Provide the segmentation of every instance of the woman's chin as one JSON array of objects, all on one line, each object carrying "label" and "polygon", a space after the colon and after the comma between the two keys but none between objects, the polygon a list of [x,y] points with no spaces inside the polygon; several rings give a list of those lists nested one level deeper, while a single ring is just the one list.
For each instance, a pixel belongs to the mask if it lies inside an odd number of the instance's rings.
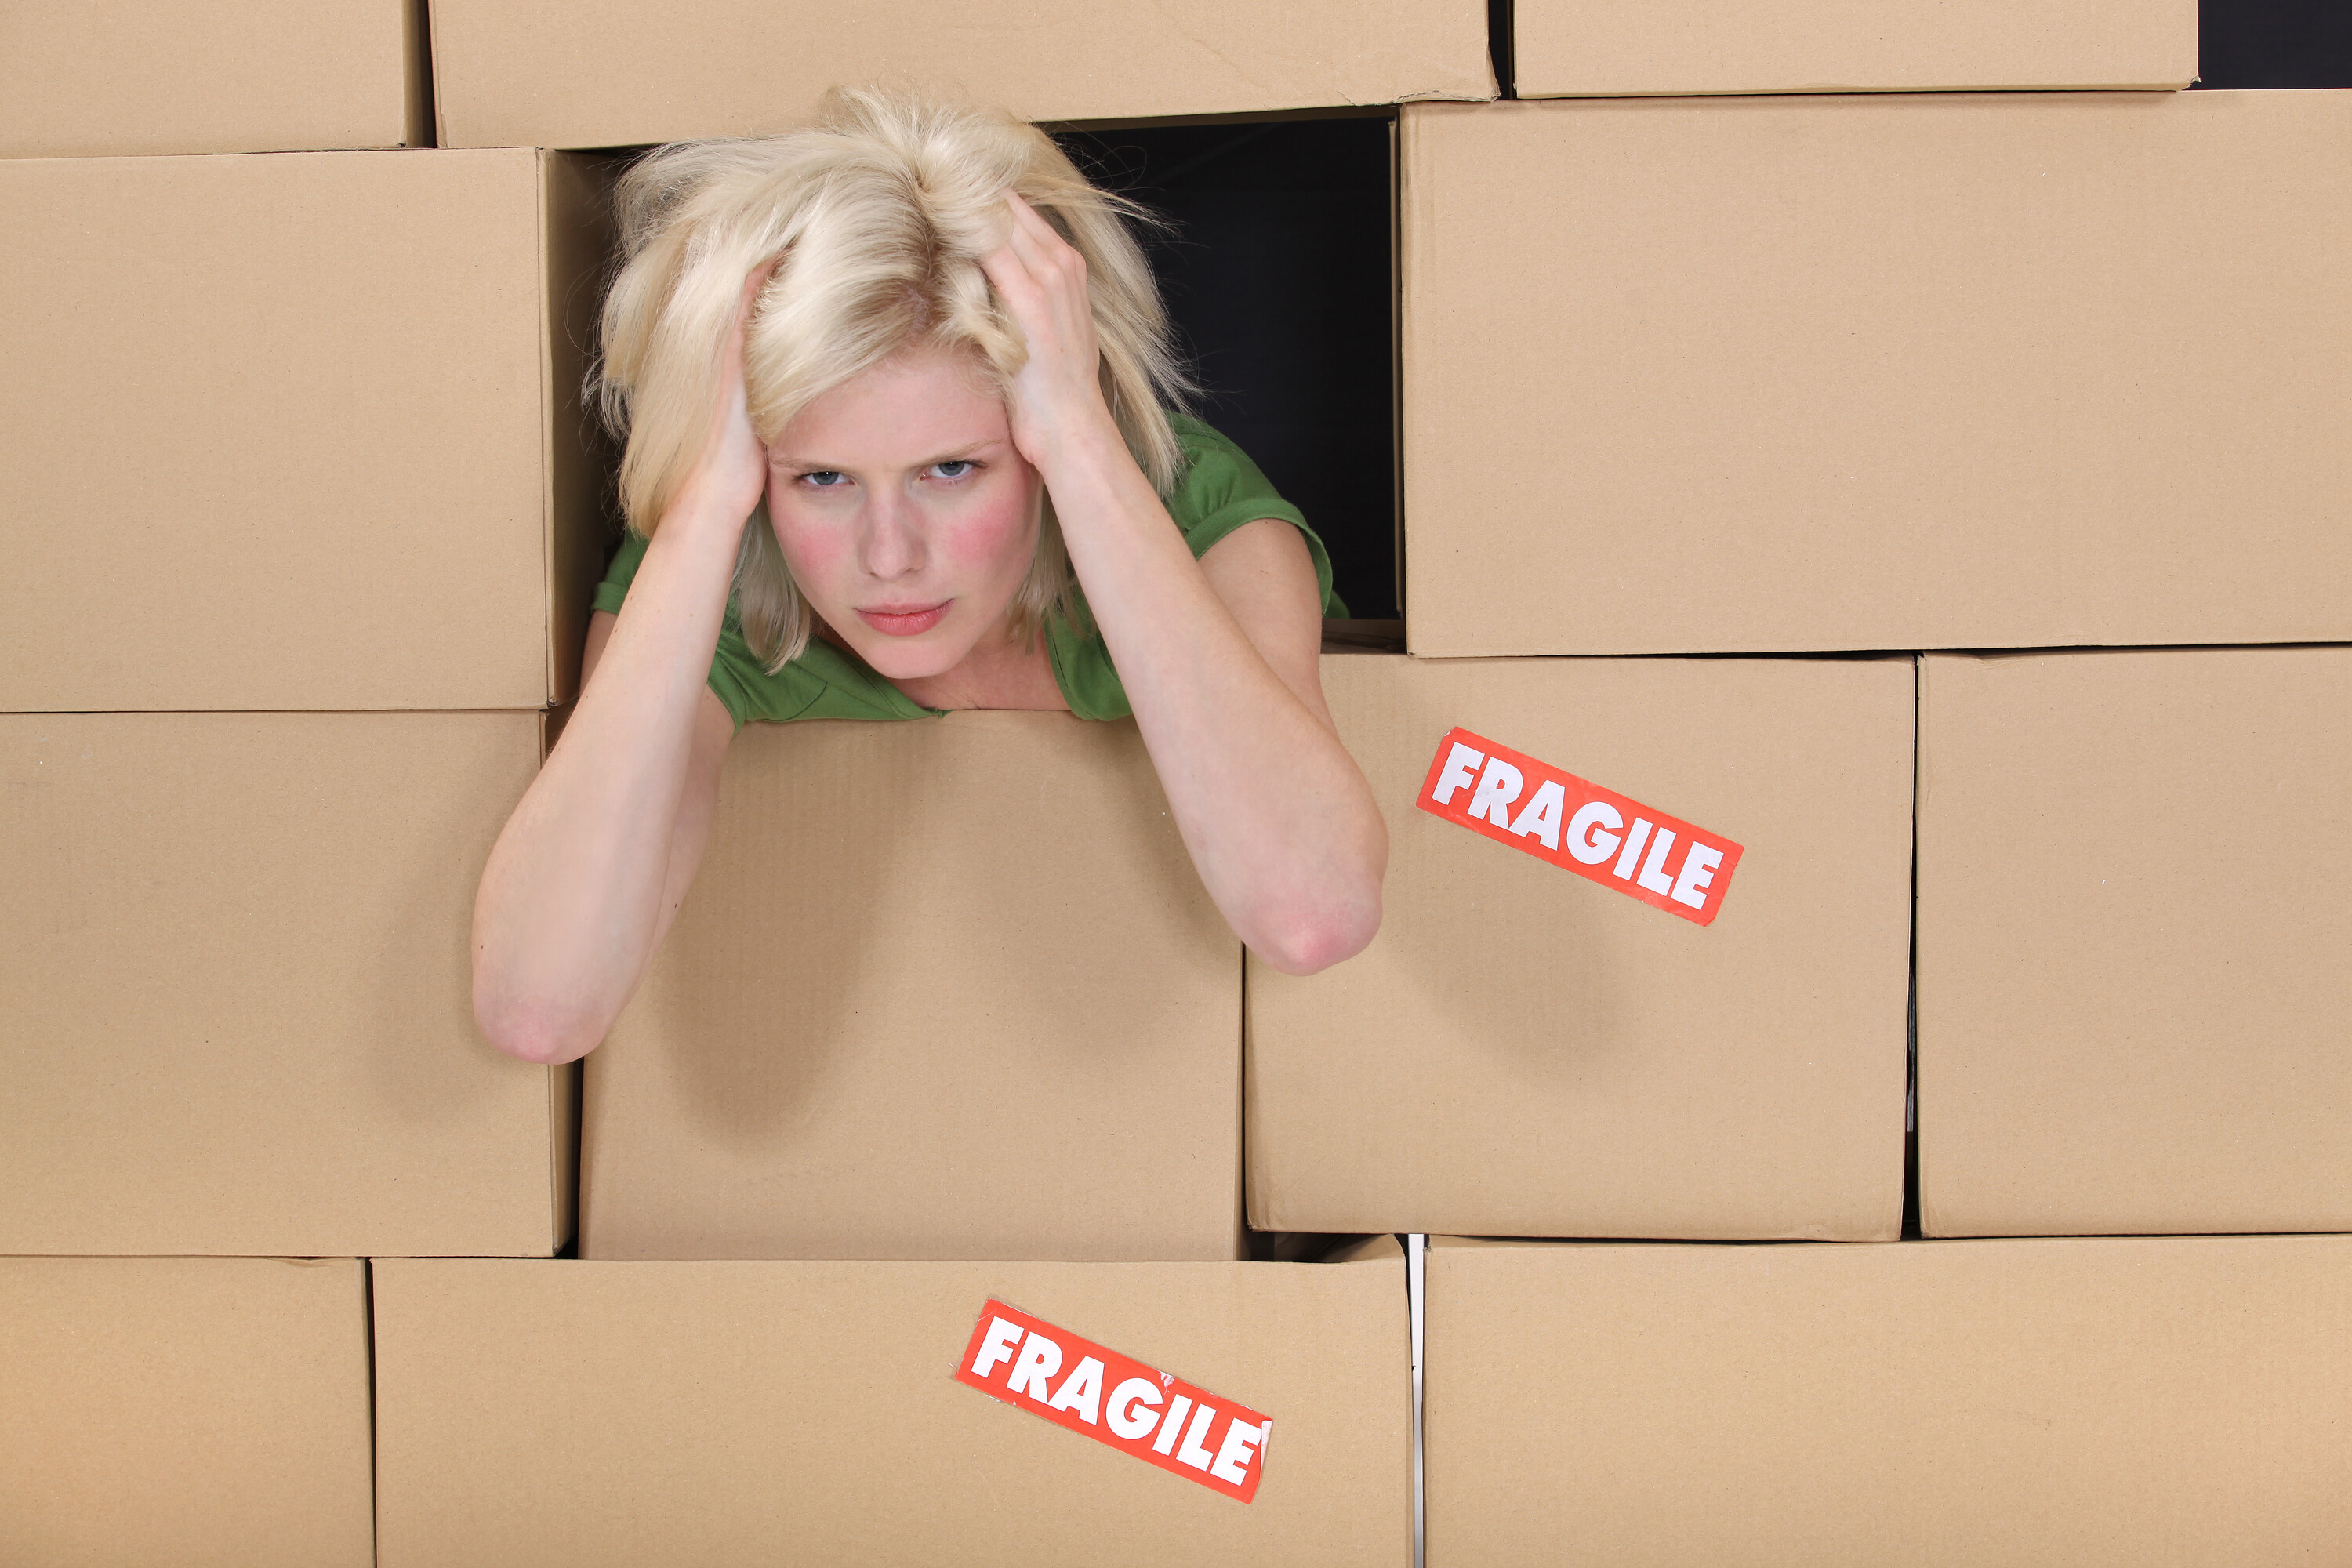
[{"label": "woman's chin", "polygon": [[970,637],[943,637],[938,634],[950,630],[944,626],[915,637],[895,637],[866,631],[849,640],[854,650],[874,671],[894,681],[922,679],[944,674],[961,663],[971,651]]}]

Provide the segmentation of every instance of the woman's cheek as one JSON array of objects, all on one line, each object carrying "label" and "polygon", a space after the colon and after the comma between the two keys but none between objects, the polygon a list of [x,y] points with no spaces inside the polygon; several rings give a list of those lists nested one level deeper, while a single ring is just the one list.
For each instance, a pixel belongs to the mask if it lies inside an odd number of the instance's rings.
[{"label": "woman's cheek", "polygon": [[956,509],[942,521],[940,546],[954,560],[962,574],[980,580],[1017,584],[1025,576],[1034,552],[1035,498],[1022,487],[1005,486],[995,494],[975,499],[976,504]]},{"label": "woman's cheek", "polygon": [[805,522],[788,506],[779,507],[772,498],[770,514],[778,543],[796,582],[813,597],[838,601],[845,565],[854,548],[845,530]]}]

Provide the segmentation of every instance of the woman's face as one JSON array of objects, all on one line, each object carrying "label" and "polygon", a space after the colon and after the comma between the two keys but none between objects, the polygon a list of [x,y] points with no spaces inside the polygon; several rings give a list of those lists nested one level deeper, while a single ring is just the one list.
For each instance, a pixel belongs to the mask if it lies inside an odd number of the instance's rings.
[{"label": "woman's face", "polygon": [[908,679],[941,674],[958,666],[984,636],[1001,633],[1034,556],[1039,523],[1040,479],[1013,444],[1004,405],[961,359],[936,350],[897,356],[821,395],[800,411],[769,450],[768,509],[782,554],[802,593],[835,637],[887,678]]}]

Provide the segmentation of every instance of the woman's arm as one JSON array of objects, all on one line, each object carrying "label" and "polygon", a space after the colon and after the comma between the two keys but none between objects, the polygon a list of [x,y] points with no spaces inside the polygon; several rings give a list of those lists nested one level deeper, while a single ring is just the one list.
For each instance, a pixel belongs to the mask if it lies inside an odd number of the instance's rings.
[{"label": "woman's arm", "polygon": [[1236,932],[1264,960],[1290,973],[1310,973],[1360,952],[1379,928],[1387,830],[1363,776],[1333,730],[1319,686],[1320,603],[1305,542],[1289,524],[1263,520],[1229,535],[1197,563],[1126,446],[1102,399],[1083,259],[1017,197],[1007,197],[1016,217],[1011,241],[983,263],[1001,297],[1026,334],[1031,358],[1013,384],[1014,441],[1045,479],[1077,574],[1118,671],[1181,832],[1206,888]]},{"label": "woman's arm", "polygon": [[[619,751],[582,735],[580,715],[588,711],[586,694],[544,768],[500,837],[482,881],[475,915],[475,1012],[484,1034],[502,1050],[525,1059],[553,1064],[576,1059],[598,1045],[638,984],[693,881],[708,836],[734,721],[706,685],[685,707],[692,724],[681,748],[667,722]],[[592,617],[582,677],[587,691],[618,626],[614,616],[600,612]],[[630,728],[643,710],[603,727],[608,734]],[[615,754],[649,766],[606,765]],[[663,800],[673,802],[665,830]],[[667,765],[682,754],[682,769]]]},{"label": "woman's arm", "polygon": [[[618,616],[595,616],[583,658],[583,692],[562,737],[494,846],[479,888],[474,919],[474,1006],[478,1026],[499,1048],[530,1061],[572,1061],[596,1047],[635,988],[698,866],[733,722],[707,685],[742,530],[765,485],[766,457],[743,412],[740,316],[710,437],[699,464],[656,529]],[[745,310],[764,273],[746,282]]]}]

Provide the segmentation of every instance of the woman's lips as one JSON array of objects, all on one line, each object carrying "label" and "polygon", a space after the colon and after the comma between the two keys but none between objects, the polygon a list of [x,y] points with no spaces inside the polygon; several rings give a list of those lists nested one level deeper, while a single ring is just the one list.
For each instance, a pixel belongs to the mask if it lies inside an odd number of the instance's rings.
[{"label": "woman's lips", "polygon": [[914,637],[931,629],[942,620],[952,604],[951,599],[929,605],[860,608],[856,612],[866,624],[887,637]]}]

